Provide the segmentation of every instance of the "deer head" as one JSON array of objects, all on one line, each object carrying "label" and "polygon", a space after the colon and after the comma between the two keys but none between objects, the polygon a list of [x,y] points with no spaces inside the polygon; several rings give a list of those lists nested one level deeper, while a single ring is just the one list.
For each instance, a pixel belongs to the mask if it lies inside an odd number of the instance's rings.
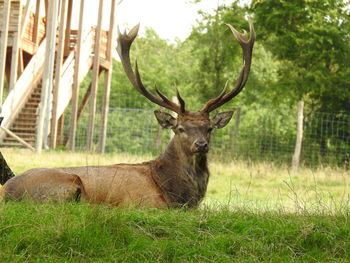
[{"label": "deer head", "polygon": [[210,136],[213,129],[221,128],[227,125],[233,115],[233,111],[224,112],[216,114],[213,118],[209,117],[210,112],[221,106],[239,94],[243,88],[247,80],[249,75],[252,57],[252,51],[255,38],[255,34],[252,22],[249,19],[250,31],[249,39],[245,31],[242,35],[235,28],[228,24],[226,24],[230,29],[243,50],[243,66],[235,86],[230,92],[226,92],[227,88],[227,83],[219,96],[208,101],[201,110],[194,112],[186,110],[185,106],[185,102],[177,90],[177,96],[179,104],[173,102],[157,89],[156,90],[157,96],[149,92],[143,84],[139,73],[137,60],[135,64],[135,70],[133,70],[130,61],[130,48],[137,35],[140,26],[138,25],[131,29],[129,33],[119,34],[117,51],[118,51],[123,66],[127,76],[135,89],[152,102],[160,106],[177,113],[176,118],[169,114],[160,110],[155,110],[155,115],[160,125],[164,128],[170,128],[175,132],[174,140],[179,142],[179,144],[184,151],[190,154],[207,153],[209,149]]}]

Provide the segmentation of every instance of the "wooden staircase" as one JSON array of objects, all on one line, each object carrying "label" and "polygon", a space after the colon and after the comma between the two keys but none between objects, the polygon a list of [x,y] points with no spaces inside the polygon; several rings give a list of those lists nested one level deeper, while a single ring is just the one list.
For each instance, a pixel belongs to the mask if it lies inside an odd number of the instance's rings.
[{"label": "wooden staircase", "polygon": [[[15,120],[11,125],[10,130],[25,141],[34,147],[35,145],[36,128],[37,114],[40,101],[42,84],[40,83],[34,88],[32,92],[27,101]],[[25,147],[20,143],[14,138],[7,135],[6,136],[1,144],[3,148],[4,147]]]}]

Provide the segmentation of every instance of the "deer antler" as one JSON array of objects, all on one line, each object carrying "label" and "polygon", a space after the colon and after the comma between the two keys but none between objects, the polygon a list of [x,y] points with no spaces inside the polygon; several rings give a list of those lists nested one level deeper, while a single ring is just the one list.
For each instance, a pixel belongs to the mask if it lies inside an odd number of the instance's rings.
[{"label": "deer antler", "polygon": [[161,106],[171,110],[179,114],[185,113],[185,104],[178,91],[177,90],[177,95],[180,105],[178,105],[170,100],[162,93],[157,89],[156,90],[158,97],[147,91],[147,90],[143,84],[139,73],[137,61],[136,60],[135,67],[135,73],[132,68],[130,60],[130,48],[132,44],[138,33],[139,28],[139,24],[131,29],[129,33],[124,32],[124,35],[119,32],[118,37],[118,45],[117,50],[121,60],[124,69],[130,81],[135,88],[139,92],[151,101]]},{"label": "deer antler", "polygon": [[248,40],[246,32],[242,34],[237,31],[234,27],[229,24],[226,24],[231,30],[238,42],[241,46],[243,53],[243,66],[239,77],[236,83],[236,87],[229,93],[225,94],[226,90],[227,82],[224,89],[218,97],[210,100],[206,104],[201,110],[208,113],[212,111],[220,106],[224,104],[240,93],[244,86],[247,80],[250,71],[252,56],[252,52],[255,39],[255,33],[253,25],[250,19],[248,19],[249,24],[250,28],[250,36]]}]

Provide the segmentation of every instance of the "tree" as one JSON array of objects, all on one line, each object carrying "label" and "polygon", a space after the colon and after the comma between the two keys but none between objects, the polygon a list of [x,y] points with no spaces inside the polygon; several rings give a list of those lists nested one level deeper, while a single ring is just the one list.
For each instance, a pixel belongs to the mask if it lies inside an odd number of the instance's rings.
[{"label": "tree", "polygon": [[251,9],[254,14],[255,25],[265,46],[280,62],[278,85],[282,96],[288,96],[296,100],[304,99],[310,111],[337,112],[350,112],[350,38],[349,5],[348,1],[336,0],[302,0],[292,1],[270,0],[254,0]]}]

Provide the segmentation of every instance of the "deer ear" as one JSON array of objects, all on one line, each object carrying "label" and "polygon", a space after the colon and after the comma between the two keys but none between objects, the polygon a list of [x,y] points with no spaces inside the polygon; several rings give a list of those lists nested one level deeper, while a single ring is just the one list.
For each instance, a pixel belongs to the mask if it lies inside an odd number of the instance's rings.
[{"label": "deer ear", "polygon": [[215,115],[211,121],[212,126],[217,129],[225,127],[229,122],[231,119],[234,112],[233,111],[229,111],[227,112],[222,112]]},{"label": "deer ear", "polygon": [[154,113],[156,117],[159,124],[164,128],[172,128],[176,127],[176,122],[177,124],[176,118],[175,118],[171,115],[168,113],[164,112],[160,110],[155,110]]}]

